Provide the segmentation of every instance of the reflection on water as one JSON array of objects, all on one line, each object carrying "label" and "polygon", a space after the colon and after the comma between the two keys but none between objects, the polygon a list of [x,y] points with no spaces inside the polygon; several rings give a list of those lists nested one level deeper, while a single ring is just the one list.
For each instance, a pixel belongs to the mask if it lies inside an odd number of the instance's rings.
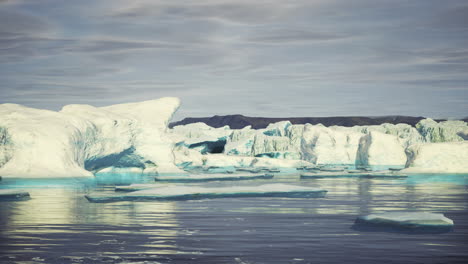
[{"label": "reflection on water", "polygon": [[[93,191],[112,192],[115,184],[138,182],[148,182],[148,178],[117,178],[113,183],[111,177],[96,179],[57,179],[53,180],[7,179],[0,183],[0,188],[21,188],[30,192],[32,199],[27,201],[0,202],[0,263],[119,263],[123,262],[170,263],[333,263],[354,262],[369,263],[393,261],[399,263],[441,263],[462,262],[468,258],[468,208],[467,175],[417,175],[402,179],[357,179],[349,178],[300,180],[298,175],[284,175],[270,181],[324,188],[328,190],[327,197],[318,199],[256,198],[238,198],[169,202],[140,202],[88,203],[83,194]],[[351,229],[357,215],[393,210],[428,211],[443,213],[455,221],[455,228],[451,233],[417,235],[381,232],[366,233]],[[241,182],[216,182],[203,184],[213,187],[234,185],[262,185],[271,180],[256,180]]]}]

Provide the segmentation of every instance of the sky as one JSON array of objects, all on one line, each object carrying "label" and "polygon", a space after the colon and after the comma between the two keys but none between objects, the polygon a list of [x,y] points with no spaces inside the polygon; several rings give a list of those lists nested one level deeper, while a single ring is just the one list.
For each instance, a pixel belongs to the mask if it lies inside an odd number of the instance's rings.
[{"label": "sky", "polygon": [[200,0],[196,1],[120,0],[101,1],[97,0],[64,1],[48,0],[0,0],[0,103],[17,103],[32,107],[59,110],[65,104],[89,104],[97,106],[154,99],[167,96],[179,97],[183,103],[173,120],[192,117],[233,114],[270,117],[289,117],[410,115],[437,118],[458,118],[468,116],[468,1],[464,0],[287,0]]}]

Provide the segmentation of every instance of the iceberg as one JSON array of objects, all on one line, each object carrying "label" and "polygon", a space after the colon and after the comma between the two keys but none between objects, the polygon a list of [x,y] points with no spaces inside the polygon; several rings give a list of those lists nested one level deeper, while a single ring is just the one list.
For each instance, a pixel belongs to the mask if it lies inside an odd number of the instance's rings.
[{"label": "iceberg", "polygon": [[26,191],[21,190],[5,189],[0,189],[0,201],[11,201],[26,200],[30,199],[30,194]]},{"label": "iceberg", "polygon": [[187,171],[202,167],[216,166],[224,168],[233,167],[266,167],[297,168],[316,165],[350,165],[360,167],[377,166],[381,169],[407,167],[406,172],[430,172],[463,173],[468,171],[466,167],[466,140],[468,133],[468,123],[461,121],[451,121],[439,122],[429,119],[422,120],[413,127],[405,124],[349,127],[314,125],[293,125],[288,120],[270,124],[266,129],[253,129],[249,126],[239,129],[231,129],[227,126],[219,128],[213,128],[203,123],[196,123],[167,129],[168,122],[181,103],[179,99],[169,97],[135,103],[120,104],[104,107],[95,107],[88,105],[66,105],[58,112],[31,108],[14,104],[0,104],[0,176],[7,177],[47,178],[52,177],[92,177],[96,175],[131,174],[150,176]]},{"label": "iceberg", "polygon": [[67,105],[60,112],[36,109],[14,104],[0,104],[0,175],[7,177],[35,177],[39,178],[54,177],[92,177],[94,172],[110,167],[139,167],[145,172],[182,172],[174,165],[173,144],[166,134],[167,124],[170,119],[179,106],[180,102],[178,98],[160,98],[162,99],[97,108],[87,105]]},{"label": "iceberg", "polygon": [[197,182],[220,181],[238,181],[245,180],[268,179],[272,179],[274,175],[270,174],[253,173],[251,174],[203,174],[199,175],[181,176],[168,176],[156,177],[154,181],[163,182],[175,182],[184,183]]},{"label": "iceberg", "polygon": [[97,203],[102,202],[131,201],[160,200],[161,201],[186,200],[211,199],[216,198],[228,198],[251,197],[274,197],[297,198],[321,198],[325,196],[328,191],[321,189],[292,185],[282,184],[276,183],[257,186],[216,187],[179,186],[169,186],[126,193],[121,195],[108,195],[100,194],[94,195],[90,194],[85,196],[88,201]]},{"label": "iceberg", "polygon": [[366,227],[373,228],[391,228],[391,230],[423,231],[450,231],[453,227],[454,224],[452,220],[444,216],[443,214],[426,212],[387,212],[383,213],[371,214],[358,217],[355,222],[355,228],[362,229]]}]

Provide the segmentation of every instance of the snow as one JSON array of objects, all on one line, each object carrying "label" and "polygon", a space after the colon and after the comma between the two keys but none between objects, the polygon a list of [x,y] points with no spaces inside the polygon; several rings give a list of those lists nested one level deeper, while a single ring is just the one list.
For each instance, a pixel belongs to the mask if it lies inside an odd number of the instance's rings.
[{"label": "snow", "polygon": [[87,105],[72,105],[66,106],[59,112],[30,108],[13,104],[0,104],[0,136],[1,140],[0,157],[0,175],[7,177],[64,177],[93,176],[93,172],[112,166],[121,167],[141,167],[145,173],[164,172],[181,172],[174,164],[173,143],[166,135],[167,124],[173,114],[179,106],[180,102],[178,98],[163,98],[143,102],[117,105],[99,108]]},{"label": "snow", "polygon": [[142,190],[123,194],[124,195],[87,195],[86,198],[91,202],[106,202],[132,200],[188,200],[199,199],[218,198],[241,197],[278,197],[301,198],[315,198],[324,197],[327,191],[321,189],[276,183],[274,184],[268,184],[257,186],[214,187],[186,186],[168,186],[159,188]]},{"label": "snow", "polygon": [[385,226],[405,228],[415,229],[420,228],[451,228],[454,224],[452,220],[446,217],[442,214],[426,212],[387,212],[383,213],[373,214],[358,217],[355,223],[364,224],[368,224]]},{"label": "snow", "polygon": [[401,172],[410,173],[468,173],[468,141],[461,142],[430,143],[414,145],[407,150],[409,159],[405,169]]}]

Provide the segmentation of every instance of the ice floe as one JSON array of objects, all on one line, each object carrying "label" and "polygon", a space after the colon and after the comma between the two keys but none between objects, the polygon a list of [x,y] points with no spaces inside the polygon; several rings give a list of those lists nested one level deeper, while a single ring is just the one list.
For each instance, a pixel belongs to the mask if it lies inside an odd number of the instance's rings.
[{"label": "ice floe", "polygon": [[449,231],[454,226],[454,222],[450,219],[439,213],[423,212],[385,212],[383,213],[378,213],[360,216],[356,219],[356,224],[358,227],[386,227],[396,229],[419,231]]},{"label": "ice floe", "polygon": [[30,199],[30,195],[27,191],[12,189],[0,189],[0,201],[9,201],[26,200]]},{"label": "ice floe", "polygon": [[188,200],[201,199],[222,198],[245,197],[276,197],[299,198],[320,198],[325,196],[327,191],[322,189],[293,185],[276,183],[274,184],[268,184],[257,186],[214,187],[184,186],[169,186],[126,193],[121,195],[115,194],[108,195],[104,194],[91,194],[84,196],[91,202],[105,202],[124,201],[147,200]]}]

